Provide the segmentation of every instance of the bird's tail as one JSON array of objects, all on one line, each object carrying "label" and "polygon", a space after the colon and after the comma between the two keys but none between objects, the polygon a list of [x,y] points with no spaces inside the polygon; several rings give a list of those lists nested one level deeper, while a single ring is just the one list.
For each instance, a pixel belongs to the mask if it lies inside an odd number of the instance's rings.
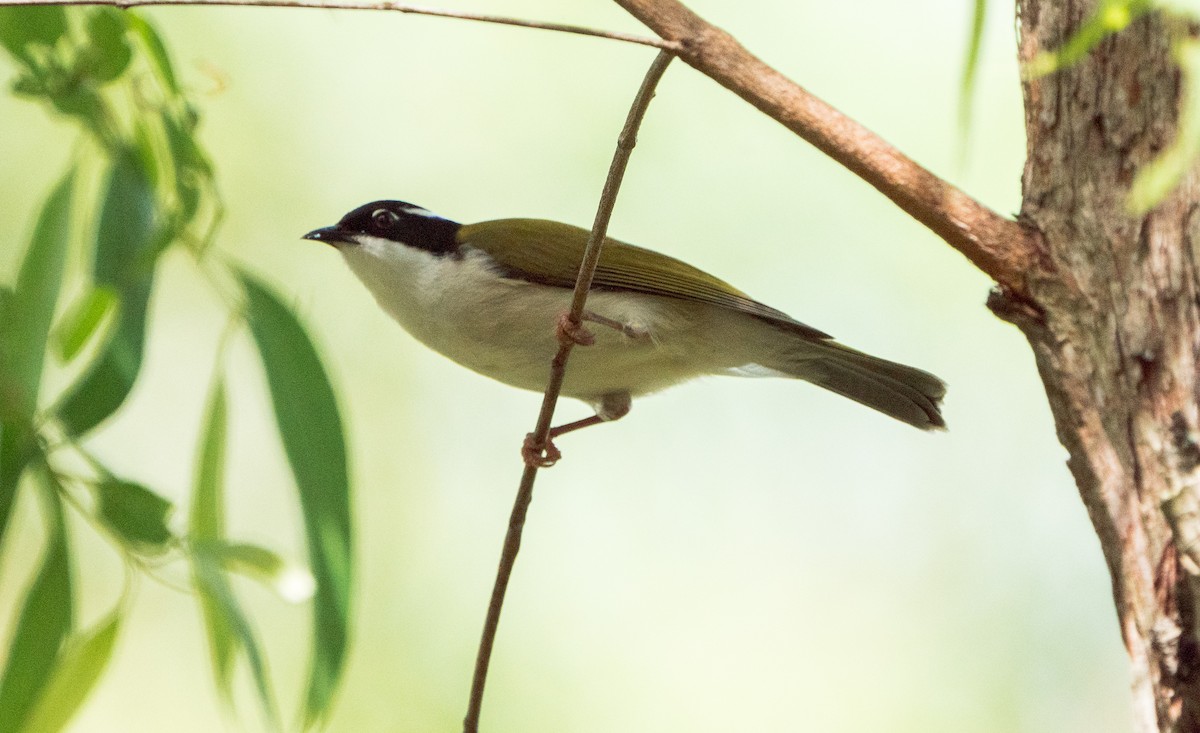
[{"label": "bird's tail", "polygon": [[945,424],[939,405],[947,388],[939,378],[925,371],[872,356],[829,340],[806,340],[801,354],[767,366],[812,383],[851,399],[903,422],[924,430],[945,429]]}]

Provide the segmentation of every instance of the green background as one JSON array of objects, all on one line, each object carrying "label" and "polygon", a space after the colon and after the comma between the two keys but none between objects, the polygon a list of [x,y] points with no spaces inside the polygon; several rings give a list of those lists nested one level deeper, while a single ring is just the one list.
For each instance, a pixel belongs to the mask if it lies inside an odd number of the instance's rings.
[{"label": "green background", "polygon": [[[787,381],[713,378],[637,402],[626,421],[561,439],[564,461],[541,476],[500,631],[482,722],[486,731],[1127,731],[1127,669],[1099,547],[1065,466],[1029,350],[1019,333],[982,307],[990,283],[960,256],[863,183],[705,77],[676,61],[649,111],[610,233],[686,259],[853,346],[933,371],[948,381],[947,434],[923,434],[812,387]],[[653,51],[608,41],[415,16],[313,10],[160,8],[143,11],[164,32],[182,76],[203,102],[202,138],[215,160],[229,210],[217,250],[271,280],[312,326],[342,397],[355,483],[360,572],[352,654],[331,731],[457,731],[496,561],[520,467],[518,450],[540,398],[483,379],[422,348],[385,317],[332,251],[298,237],[370,199],[400,197],[461,221],[527,215],[590,224],[618,129]],[[1024,148],[1010,6],[992,2],[967,158],[960,162],[955,103],[971,8],[952,1],[831,3],[785,0],[745,4],[700,0],[690,4],[776,67],[1000,212],[1016,211]],[[168,256],[156,286],[148,361],[129,405],[90,442],[115,469],[184,504],[215,346],[226,321],[220,300],[184,253]],[[171,587],[188,580],[182,563],[158,571],[168,584],[142,581],[112,665],[72,727],[83,732],[256,730],[262,725],[245,678],[238,722],[220,713],[194,598]],[[244,334],[231,353],[230,535],[303,559],[302,530],[256,359]],[[0,271],[10,282],[38,206],[70,157],[74,131],[39,107],[0,95]],[[237,585],[260,629],[286,711],[296,708],[306,661],[307,611],[249,583]],[[106,613],[121,591],[121,560],[85,526],[73,524],[83,625]],[[41,546],[32,500],[21,501],[0,566],[0,627],[6,635]],[[614,4],[477,1],[456,8],[644,32]],[[588,415],[586,406],[564,402],[559,420]]]}]

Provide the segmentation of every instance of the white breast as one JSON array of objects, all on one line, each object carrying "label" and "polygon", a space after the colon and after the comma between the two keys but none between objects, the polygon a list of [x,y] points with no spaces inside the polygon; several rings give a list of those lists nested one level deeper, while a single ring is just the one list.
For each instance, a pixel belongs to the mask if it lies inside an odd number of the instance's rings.
[{"label": "white breast", "polygon": [[[555,327],[558,317],[570,308],[571,290],[500,277],[487,254],[465,246],[460,256],[435,254],[386,240],[366,237],[358,244],[339,248],[352,270],[373,293],[381,307],[422,343],[472,370],[517,387],[539,391],[545,389],[550,361],[556,350]],[[592,402],[609,392],[628,392],[633,395],[655,391],[701,374],[716,373],[737,365],[714,349],[713,332],[728,315],[720,309],[632,293],[596,291],[589,295],[587,310],[648,331],[649,338],[629,337],[603,325],[587,324],[596,337],[596,344],[573,351],[563,394]]]}]

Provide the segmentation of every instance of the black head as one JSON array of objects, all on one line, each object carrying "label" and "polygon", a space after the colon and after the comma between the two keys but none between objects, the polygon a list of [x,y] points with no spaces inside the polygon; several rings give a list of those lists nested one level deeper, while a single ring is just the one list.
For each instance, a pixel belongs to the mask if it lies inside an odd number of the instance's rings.
[{"label": "black head", "polygon": [[428,251],[437,255],[452,254],[458,250],[457,234],[460,224],[440,217],[425,209],[407,202],[392,200],[382,200],[363,205],[346,214],[336,225],[315,230],[306,234],[303,238],[327,243],[335,246],[360,244],[360,237],[368,236],[389,240]]}]

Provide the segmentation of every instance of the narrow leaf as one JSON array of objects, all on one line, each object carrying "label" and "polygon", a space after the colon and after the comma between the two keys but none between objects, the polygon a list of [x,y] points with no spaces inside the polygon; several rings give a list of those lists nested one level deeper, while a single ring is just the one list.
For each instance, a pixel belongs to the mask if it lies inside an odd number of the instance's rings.
[{"label": "narrow leaf", "polygon": [[987,0],[975,0],[966,55],[960,87],[959,107],[958,111],[960,132],[964,139],[970,127],[976,78],[978,69],[987,9]]},{"label": "narrow leaf", "polygon": [[59,182],[44,205],[18,276],[16,289],[6,306],[6,317],[0,324],[0,418],[20,423],[30,423],[36,407],[47,339],[59,295],[68,243],[73,179],[73,170]]},{"label": "narrow leaf", "polygon": [[36,445],[32,438],[32,431],[28,425],[0,420],[0,540],[2,540],[15,499],[20,479],[29,460],[35,452]]},{"label": "narrow leaf", "polygon": [[52,677],[29,716],[21,733],[57,733],[64,729],[93,688],[111,658],[121,623],[121,615],[118,608],[91,629],[69,640],[64,648]]},{"label": "narrow leaf", "polygon": [[97,331],[107,316],[116,310],[119,304],[119,295],[112,287],[100,286],[91,289],[71,306],[63,316],[54,332],[54,339],[59,359],[64,362],[69,362],[78,354]]},{"label": "narrow leaf", "polygon": [[279,431],[296,482],[305,522],[310,565],[317,584],[314,600],[314,646],[305,711],[306,725],[311,725],[327,714],[343,668],[347,649],[352,573],[350,498],[343,431],[334,393],[313,343],[296,317],[259,281],[243,273],[241,280],[246,292],[249,324],[264,364]]},{"label": "narrow leaf", "polygon": [[118,156],[110,175],[100,216],[95,250],[94,271],[97,285],[111,287],[121,295],[120,315],[110,340],[91,368],[64,399],[57,412],[70,434],[80,435],[92,429],[118,409],[130,392],[140,370],[144,345],[147,307],[153,278],[155,229],[155,204],[153,187],[133,152]]},{"label": "narrow leaf", "polygon": [[[225,466],[226,419],[226,402],[222,380],[218,376],[210,397],[199,447],[189,518],[189,534],[193,547],[218,542],[224,533],[223,486]],[[232,667],[236,653],[240,647],[226,604],[221,602],[222,597],[233,599],[232,592],[219,588],[204,589],[206,577],[208,585],[225,584],[224,577],[209,578],[198,566],[200,560],[193,556],[193,572],[201,589],[200,600],[209,646],[214,678],[219,692],[227,704],[232,700]],[[241,615],[234,600],[233,614]]]},{"label": "narrow leaf", "polygon": [[1179,121],[1174,140],[1158,156],[1139,171],[1132,184],[1127,204],[1131,212],[1136,215],[1144,214],[1159,203],[1171,193],[1195,161],[1200,151],[1200,42],[1192,40],[1178,42],[1176,52],[1182,74],[1183,86]]},{"label": "narrow leaf", "polygon": [[154,69],[161,83],[173,93],[178,93],[179,89],[175,74],[166,47],[158,33],[151,24],[138,14],[132,11],[126,11],[126,16],[130,27],[137,35],[143,44]]},{"label": "narrow leaf", "polygon": [[213,387],[208,406],[198,454],[189,518],[189,535],[196,539],[210,541],[219,540],[224,534],[223,488],[225,465],[225,449],[227,426],[227,408],[223,380],[218,377]]},{"label": "narrow leaf", "polygon": [[43,692],[51,676],[59,650],[71,627],[73,614],[68,543],[59,499],[43,469],[49,536],[41,568],[27,593],[8,652],[8,661],[0,683],[0,733],[16,733],[21,730],[37,697]]},{"label": "narrow leaf", "polygon": [[162,550],[174,538],[166,522],[173,508],[171,502],[138,483],[113,479],[100,482],[96,487],[99,518],[115,533],[134,550]]},{"label": "narrow leaf", "polygon": [[279,714],[270,687],[265,658],[261,653],[253,629],[241,608],[222,570],[219,558],[211,552],[203,541],[193,544],[193,571],[211,641],[214,646],[214,665],[217,661],[217,645],[224,650],[220,665],[215,667],[219,688],[227,703],[231,697],[232,659],[237,650],[244,651],[260,700],[272,730],[281,730]]}]

